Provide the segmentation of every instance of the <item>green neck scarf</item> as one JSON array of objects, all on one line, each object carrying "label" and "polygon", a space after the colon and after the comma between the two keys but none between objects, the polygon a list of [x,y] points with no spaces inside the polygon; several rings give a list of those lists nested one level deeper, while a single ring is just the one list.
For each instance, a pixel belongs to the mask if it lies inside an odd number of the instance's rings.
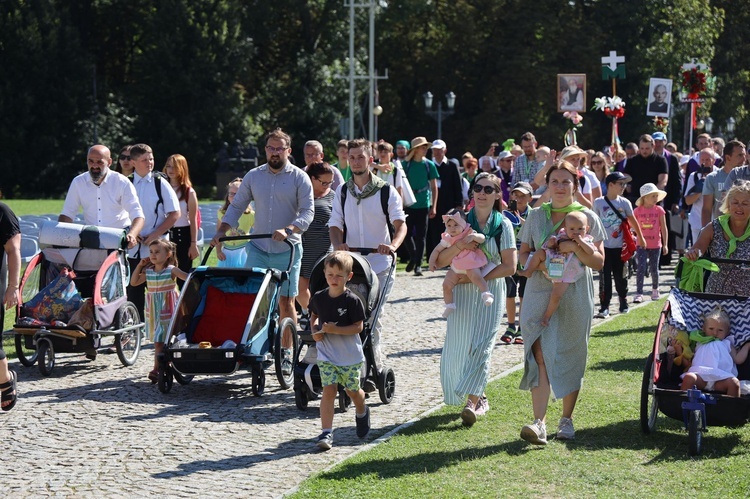
[{"label": "green neck scarf", "polygon": [[358,206],[363,198],[364,199],[373,195],[388,184],[377,176],[370,173],[370,181],[363,187],[361,194],[357,194],[353,177],[346,182],[346,185],[351,195],[357,199]]},{"label": "green neck scarf", "polygon": [[726,258],[729,258],[732,253],[736,250],[737,244],[739,242],[743,242],[750,237],[750,223],[746,226],[745,231],[740,237],[735,237],[729,226],[729,220],[730,216],[727,214],[718,217],[719,222],[726,235],[729,239],[729,244],[728,249],[726,254]]},{"label": "green neck scarf", "polygon": [[701,344],[706,344],[715,341],[721,341],[717,338],[712,336],[708,336],[701,330],[695,330],[690,332],[689,339],[694,342]]},{"label": "green neck scarf", "polygon": [[[502,224],[503,214],[493,209],[483,229],[480,227],[474,208],[468,214],[467,219],[471,227],[476,231],[485,235],[485,242],[480,247],[483,252],[489,261],[493,260],[486,247],[487,241],[491,238],[493,238],[502,232]],[[498,246],[498,252],[501,250]]]},{"label": "green neck scarf", "polygon": [[[559,213],[569,213],[575,211],[581,211],[586,208],[575,200],[574,202],[564,207],[560,208],[552,208],[551,202],[546,202],[541,205],[540,208],[545,214],[547,219],[551,219],[552,212]],[[557,223],[553,226],[552,233],[556,233],[559,228],[562,224],[564,220],[564,218]],[[550,235],[546,235],[543,239],[545,242]]]}]

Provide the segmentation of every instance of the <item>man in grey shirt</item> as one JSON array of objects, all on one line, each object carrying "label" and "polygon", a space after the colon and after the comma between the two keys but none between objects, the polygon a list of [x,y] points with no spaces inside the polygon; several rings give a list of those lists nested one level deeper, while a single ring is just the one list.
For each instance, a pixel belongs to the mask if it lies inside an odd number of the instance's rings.
[{"label": "man in grey shirt", "polygon": [[[257,234],[272,234],[272,238],[253,240],[249,243],[246,267],[287,269],[291,249],[282,241],[287,240],[294,246],[294,258],[288,281],[283,284],[280,291],[279,310],[280,320],[288,317],[297,322],[294,300],[297,293],[302,254],[301,233],[306,231],[313,219],[314,211],[312,184],[308,174],[288,161],[291,150],[291,138],[279,128],[266,135],[266,150],[267,163],[248,172],[243,179],[238,191],[227,211],[211,242],[211,246],[216,246],[229,229],[236,226],[240,217],[253,200],[255,205],[255,221],[253,232]],[[291,371],[291,351],[286,351],[282,371],[287,376]],[[286,349],[292,346],[286,332],[281,341]]]},{"label": "man in grey shirt", "polygon": [[702,191],[703,203],[701,217],[701,226],[703,227],[714,219],[721,215],[720,208],[727,190],[731,187],[732,183],[729,179],[735,169],[745,164],[746,156],[745,145],[741,142],[734,140],[726,144],[723,149],[723,163],[722,168],[711,173],[706,176]]},{"label": "man in grey shirt", "polygon": [[726,182],[726,186],[729,187],[737,180],[743,180],[750,181],[750,166],[739,166],[734,168],[727,178]]}]

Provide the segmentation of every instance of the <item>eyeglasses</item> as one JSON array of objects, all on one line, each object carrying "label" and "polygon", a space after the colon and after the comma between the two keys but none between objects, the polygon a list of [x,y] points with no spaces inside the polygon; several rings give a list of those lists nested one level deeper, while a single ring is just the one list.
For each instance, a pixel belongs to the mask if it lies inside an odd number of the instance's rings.
[{"label": "eyeglasses", "polygon": [[492,186],[475,184],[472,189],[475,193],[479,193],[483,191],[484,191],[485,194],[491,194],[497,192],[496,188]]},{"label": "eyeglasses", "polygon": [[265,146],[266,151],[270,152],[271,153],[279,154],[287,150],[287,147],[278,147],[278,148],[270,146],[266,145],[268,146]]},{"label": "eyeglasses", "polygon": [[130,160],[130,156],[128,155],[121,155],[119,158],[119,160]]},{"label": "eyeglasses", "polygon": [[513,160],[513,158],[508,158],[500,160],[502,162],[512,162]]},{"label": "eyeglasses", "polygon": [[332,185],[333,181],[326,182],[319,179],[320,178],[314,177],[318,182],[320,182],[323,187],[328,187],[326,186]]},{"label": "eyeglasses", "polygon": [[591,161],[591,165],[603,165],[604,163],[604,161],[600,161],[602,160],[598,161]]}]

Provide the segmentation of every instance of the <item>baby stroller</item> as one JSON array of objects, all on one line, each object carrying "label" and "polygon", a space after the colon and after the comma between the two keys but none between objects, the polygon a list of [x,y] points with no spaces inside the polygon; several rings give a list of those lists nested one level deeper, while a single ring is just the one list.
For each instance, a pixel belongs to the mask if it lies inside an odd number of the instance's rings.
[{"label": "baby stroller", "polygon": [[[381,371],[376,364],[372,344],[372,330],[384,305],[381,292],[387,288],[387,282],[379,285],[377,275],[373,272],[367,259],[363,256],[375,250],[359,248],[350,248],[353,259],[353,277],[347,284],[347,288],[359,297],[365,307],[365,320],[363,330],[360,334],[365,358],[364,372],[361,379],[361,386],[374,385],[378,389],[381,401],[387,405],[392,401],[395,391],[395,375],[392,369],[386,368]],[[295,355],[294,381],[295,403],[298,409],[305,410],[309,401],[318,398],[322,390],[320,375],[316,362],[317,352],[310,327],[299,333],[300,343]],[[316,264],[311,275],[309,288],[312,295],[327,287],[324,272],[324,256]],[[339,408],[345,411],[350,407],[351,401],[343,388],[339,385]],[[392,276],[397,261],[393,254],[390,276]]]},{"label": "baby stroller", "polygon": [[[294,247],[286,241],[292,251],[288,268],[284,270],[253,268],[218,268],[205,266],[212,248],[205,253],[201,265],[190,274],[182,289],[176,312],[169,325],[163,352],[159,358],[158,388],[163,393],[170,392],[175,378],[182,385],[188,384],[195,375],[229,375],[243,367],[252,372],[252,391],[255,396],[263,395],[266,381],[266,369],[274,365],[278,382],[284,390],[292,386],[293,366],[291,374],[283,375],[282,368],[284,357],[282,342],[284,335],[292,342],[290,349],[293,353],[297,348],[296,325],[289,317],[279,322],[278,304],[281,285],[288,280],[293,258]],[[225,237],[220,241],[270,238],[272,234],[255,234],[242,236]]]},{"label": "baby stroller", "polygon": [[[703,436],[707,425],[722,426],[743,426],[750,417],[750,397],[746,395],[737,398],[718,393],[706,393],[696,389],[680,390],[681,381],[680,376],[685,370],[679,358],[668,352],[668,346],[691,331],[701,328],[703,315],[719,306],[731,317],[730,337],[734,336],[734,341],[737,348],[750,340],[750,304],[747,297],[743,297],[684,291],[673,287],[661,313],[656,332],[652,350],[647,359],[643,375],[640,405],[640,419],[642,431],[647,434],[655,430],[659,411],[670,418],[683,421],[688,432],[690,455],[698,455],[702,452]],[[741,371],[739,379],[744,379]]]},{"label": "baby stroller", "polygon": [[41,373],[46,376],[50,375],[55,365],[55,353],[84,352],[93,357],[102,337],[112,336],[118,357],[123,365],[132,367],[138,356],[145,327],[135,306],[127,300],[126,286],[129,270],[127,262],[125,232],[121,230],[49,221],[43,224],[39,237],[41,251],[29,263],[22,278],[14,328],[7,333],[14,335],[18,360],[27,368],[37,363]]}]

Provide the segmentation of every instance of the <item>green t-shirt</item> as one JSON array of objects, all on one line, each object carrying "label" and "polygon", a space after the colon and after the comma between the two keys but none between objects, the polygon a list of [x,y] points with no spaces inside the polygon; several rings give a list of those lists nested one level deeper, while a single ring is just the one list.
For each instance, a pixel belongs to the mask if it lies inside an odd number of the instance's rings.
[{"label": "green t-shirt", "polygon": [[405,172],[410,185],[417,201],[409,207],[413,209],[428,208],[432,205],[430,183],[431,180],[440,178],[436,165],[430,160],[424,158],[419,163],[413,160],[402,163]]},{"label": "green t-shirt", "polygon": [[332,166],[336,167],[342,175],[345,183],[346,182],[351,178],[351,170],[349,165],[345,166],[347,167],[343,169],[339,168],[339,163],[337,162],[332,165]]}]

